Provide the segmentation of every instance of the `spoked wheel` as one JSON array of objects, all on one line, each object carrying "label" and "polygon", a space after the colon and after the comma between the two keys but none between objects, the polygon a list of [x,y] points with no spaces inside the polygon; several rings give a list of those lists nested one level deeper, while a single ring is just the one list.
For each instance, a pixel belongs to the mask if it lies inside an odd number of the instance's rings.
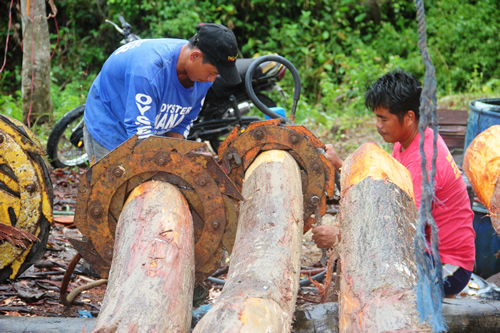
[{"label": "spoked wheel", "polygon": [[50,134],[47,143],[47,152],[51,165],[56,168],[62,168],[76,166],[87,166],[87,155],[84,148],[83,139],[83,117],[85,108],[85,104],[73,109],[64,115],[56,124]]}]

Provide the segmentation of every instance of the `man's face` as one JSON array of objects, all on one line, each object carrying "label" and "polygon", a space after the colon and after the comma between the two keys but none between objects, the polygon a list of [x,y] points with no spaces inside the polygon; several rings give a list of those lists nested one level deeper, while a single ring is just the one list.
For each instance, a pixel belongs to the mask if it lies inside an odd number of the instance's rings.
[{"label": "man's face", "polygon": [[188,75],[191,81],[204,82],[212,82],[217,78],[218,72],[216,67],[208,63],[202,63],[203,59],[203,55],[199,55],[194,57],[189,70]]},{"label": "man's face", "polygon": [[408,129],[406,125],[406,120],[401,124],[397,116],[389,112],[389,109],[383,107],[379,107],[373,110],[377,118],[376,124],[377,132],[383,137],[384,141],[389,143],[402,142],[407,138],[408,134]]}]

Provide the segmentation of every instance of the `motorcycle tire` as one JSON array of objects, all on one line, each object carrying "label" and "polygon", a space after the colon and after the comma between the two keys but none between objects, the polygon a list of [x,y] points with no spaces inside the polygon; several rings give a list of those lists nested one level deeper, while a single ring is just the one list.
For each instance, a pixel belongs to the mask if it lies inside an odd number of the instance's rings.
[{"label": "motorcycle tire", "polygon": [[83,117],[85,109],[85,103],[67,112],[56,124],[52,130],[47,141],[47,146],[46,148],[50,163],[55,168],[63,168],[77,166],[84,166],[88,165],[87,155],[84,148],[83,141]]}]

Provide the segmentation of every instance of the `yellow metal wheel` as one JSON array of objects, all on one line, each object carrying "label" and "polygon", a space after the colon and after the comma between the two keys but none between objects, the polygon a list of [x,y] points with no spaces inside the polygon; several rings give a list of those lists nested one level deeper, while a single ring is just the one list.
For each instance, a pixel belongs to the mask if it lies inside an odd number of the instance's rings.
[{"label": "yellow metal wheel", "polygon": [[17,245],[0,235],[0,281],[16,277],[41,258],[44,253],[52,221],[52,212],[53,192],[50,177],[47,166],[43,158],[44,153],[38,140],[31,131],[20,122],[5,115],[0,115],[0,223],[10,227],[13,232],[27,233],[37,237],[38,241],[26,241],[23,246]]}]

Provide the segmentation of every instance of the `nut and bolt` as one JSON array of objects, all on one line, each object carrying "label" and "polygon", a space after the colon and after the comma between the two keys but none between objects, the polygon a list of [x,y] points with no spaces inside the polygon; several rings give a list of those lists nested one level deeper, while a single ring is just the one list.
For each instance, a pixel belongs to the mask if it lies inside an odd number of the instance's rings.
[{"label": "nut and bolt", "polygon": [[214,229],[218,229],[219,225],[220,225],[218,221],[214,221],[212,222],[212,226]]},{"label": "nut and bolt", "polygon": [[321,168],[320,169],[320,164],[316,162],[312,164],[311,168],[314,173],[319,173]]},{"label": "nut and bolt", "polygon": [[262,130],[256,130],[253,134],[254,138],[258,141],[262,140],[264,137],[264,132],[263,134]]},{"label": "nut and bolt", "polygon": [[32,183],[28,184],[26,187],[26,191],[30,193],[33,193],[36,189],[36,184]]},{"label": "nut and bolt", "polygon": [[310,198],[310,205],[315,206],[317,206],[320,202],[321,201],[319,197],[315,195]]},{"label": "nut and bolt", "polygon": [[98,206],[93,206],[95,207],[91,207],[90,212],[92,216],[97,218],[98,217],[102,216],[103,212],[103,210],[102,208]]},{"label": "nut and bolt", "polygon": [[113,175],[117,178],[121,178],[123,176],[124,172],[124,171],[123,167],[117,167],[113,169]]},{"label": "nut and bolt", "polygon": [[155,161],[156,164],[160,166],[163,166],[167,164],[168,160],[169,159],[165,156],[164,155],[157,157]]},{"label": "nut and bolt", "polygon": [[289,140],[290,143],[294,145],[298,143],[299,141],[299,136],[294,134],[292,135],[290,135]]},{"label": "nut and bolt", "polygon": [[205,186],[207,183],[207,179],[204,177],[200,177],[199,179],[198,177],[197,184],[201,186]]}]

